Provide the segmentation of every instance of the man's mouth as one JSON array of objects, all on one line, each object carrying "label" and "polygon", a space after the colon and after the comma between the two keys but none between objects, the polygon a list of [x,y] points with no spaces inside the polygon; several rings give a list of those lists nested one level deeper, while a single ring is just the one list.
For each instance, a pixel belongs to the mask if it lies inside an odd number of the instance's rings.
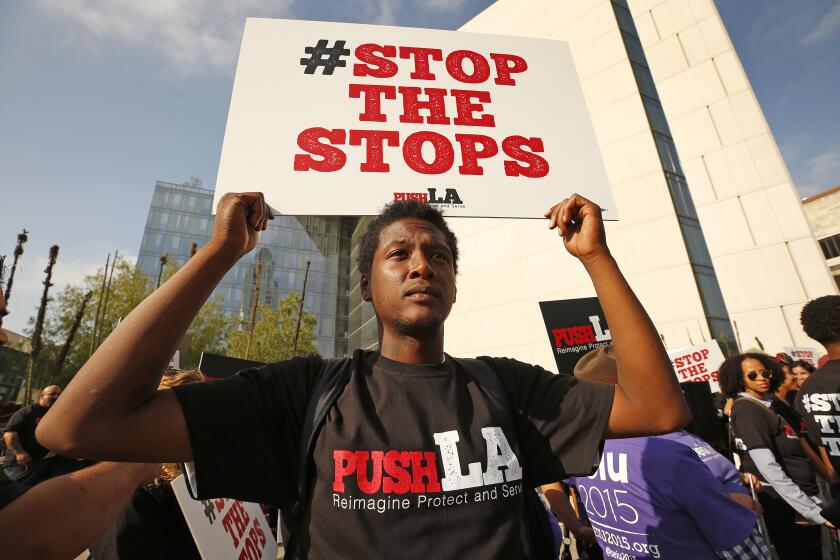
[{"label": "man's mouth", "polygon": [[409,289],[406,293],[406,297],[417,302],[427,302],[440,297],[440,293],[439,290],[431,286],[423,285],[418,285]]}]

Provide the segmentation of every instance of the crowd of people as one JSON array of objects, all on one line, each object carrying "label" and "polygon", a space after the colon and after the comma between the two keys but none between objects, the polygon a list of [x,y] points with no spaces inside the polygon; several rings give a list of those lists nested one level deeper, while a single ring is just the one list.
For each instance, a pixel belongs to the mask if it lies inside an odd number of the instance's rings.
[{"label": "crowd of people", "polygon": [[[273,214],[260,193],[227,194],[219,203],[213,239],[170,279],[125,318],[66,388],[45,387],[37,402],[19,409],[4,428],[5,465],[0,474],[0,554],[4,558],[74,558],[87,549],[92,558],[199,558],[169,483],[182,474],[196,499],[234,498],[280,508],[286,558],[571,558],[572,547],[555,520],[575,536],[579,558],[683,558],[818,559],[837,537],[840,455],[840,296],[823,296],[804,306],[801,319],[804,333],[824,346],[827,354],[820,368],[788,356],[749,352],[728,357],[720,367],[720,413],[731,435],[731,447],[717,448],[686,430],[691,414],[658,333],[609,252],[599,206],[575,194],[545,212],[549,228],[560,233],[560,244],[582,264],[591,278],[612,333],[613,345],[593,351],[579,362],[572,377],[506,358],[460,359],[444,353],[444,324],[457,295],[458,241],[437,209],[418,201],[395,201],[371,222],[358,250],[362,296],[373,304],[381,333],[378,352],[356,350],[350,358],[332,359],[310,356],[250,369],[224,380],[205,381],[199,372],[166,370],[166,364],[201,306],[230,267],[253,248]],[[0,291],[0,318],[6,310]]]}]

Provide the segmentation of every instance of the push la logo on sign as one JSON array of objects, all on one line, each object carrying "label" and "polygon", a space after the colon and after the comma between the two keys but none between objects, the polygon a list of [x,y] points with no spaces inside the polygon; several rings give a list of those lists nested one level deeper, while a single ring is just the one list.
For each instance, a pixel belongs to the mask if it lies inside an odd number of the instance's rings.
[{"label": "push la logo on sign", "polygon": [[611,335],[598,299],[594,298],[585,298],[540,302],[540,306],[554,356],[560,373],[572,373],[579,359],[592,350],[611,344]]},{"label": "push la logo on sign", "polygon": [[[466,207],[455,188],[440,189],[436,188],[430,188],[425,192],[394,192],[394,201],[403,200],[416,200],[427,203],[440,209],[462,208]],[[439,196],[438,191],[444,191]]]},{"label": "push la logo on sign", "polygon": [[[438,448],[437,452],[426,450],[333,450],[333,464],[332,502],[334,507],[341,509],[362,509],[383,513],[390,510],[445,507],[496,500],[522,494],[522,468],[501,427],[485,427],[480,431],[486,443],[486,459],[484,463],[474,462],[467,465],[466,474],[462,469],[458,449],[459,435],[456,430],[434,433],[434,441]],[[443,467],[443,477],[438,471],[438,456]]]}]

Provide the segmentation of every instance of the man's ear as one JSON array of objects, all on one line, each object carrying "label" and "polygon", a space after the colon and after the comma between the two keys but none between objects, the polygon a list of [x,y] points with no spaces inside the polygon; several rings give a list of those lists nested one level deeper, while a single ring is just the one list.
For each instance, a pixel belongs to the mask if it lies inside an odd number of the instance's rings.
[{"label": "man's ear", "polygon": [[372,295],[370,287],[370,283],[369,279],[367,275],[363,274],[360,280],[360,288],[363,300],[366,301],[372,301]]}]

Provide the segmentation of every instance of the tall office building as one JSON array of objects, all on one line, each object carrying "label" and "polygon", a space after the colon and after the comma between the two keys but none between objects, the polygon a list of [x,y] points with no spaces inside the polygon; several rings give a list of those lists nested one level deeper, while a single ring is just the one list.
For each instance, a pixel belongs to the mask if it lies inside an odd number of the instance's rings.
[{"label": "tall office building", "polygon": [[[319,352],[327,358],[346,354],[349,275],[350,238],[355,220],[351,218],[277,216],[262,235],[256,249],[242,259],[225,276],[210,298],[223,297],[225,314],[247,316],[253,298],[257,260],[261,260],[260,302],[275,306],[291,291],[302,292],[308,260],[310,265],[306,283],[305,309],[317,317],[316,339]],[[138,257],[138,266],[155,283],[160,272],[162,254],[182,266],[189,259],[192,242],[200,248],[210,240],[214,222],[212,213],[213,191],[199,187],[158,181],[155,188]]]},{"label": "tall office building", "polygon": [[[793,344],[814,345],[801,330],[798,319],[801,307],[812,298],[837,291],[804,216],[786,166],[712,0],[499,0],[462,27],[466,31],[560,39],[570,44],[618,210],[620,221],[607,224],[610,247],[670,349],[713,338],[774,351]],[[592,285],[580,264],[566,254],[559,239],[539,220],[451,219],[461,244],[457,302],[446,326],[447,351],[459,355],[505,354],[551,368],[555,367],[537,301],[594,296]],[[575,189],[575,185],[557,185],[557,201]]]}]

